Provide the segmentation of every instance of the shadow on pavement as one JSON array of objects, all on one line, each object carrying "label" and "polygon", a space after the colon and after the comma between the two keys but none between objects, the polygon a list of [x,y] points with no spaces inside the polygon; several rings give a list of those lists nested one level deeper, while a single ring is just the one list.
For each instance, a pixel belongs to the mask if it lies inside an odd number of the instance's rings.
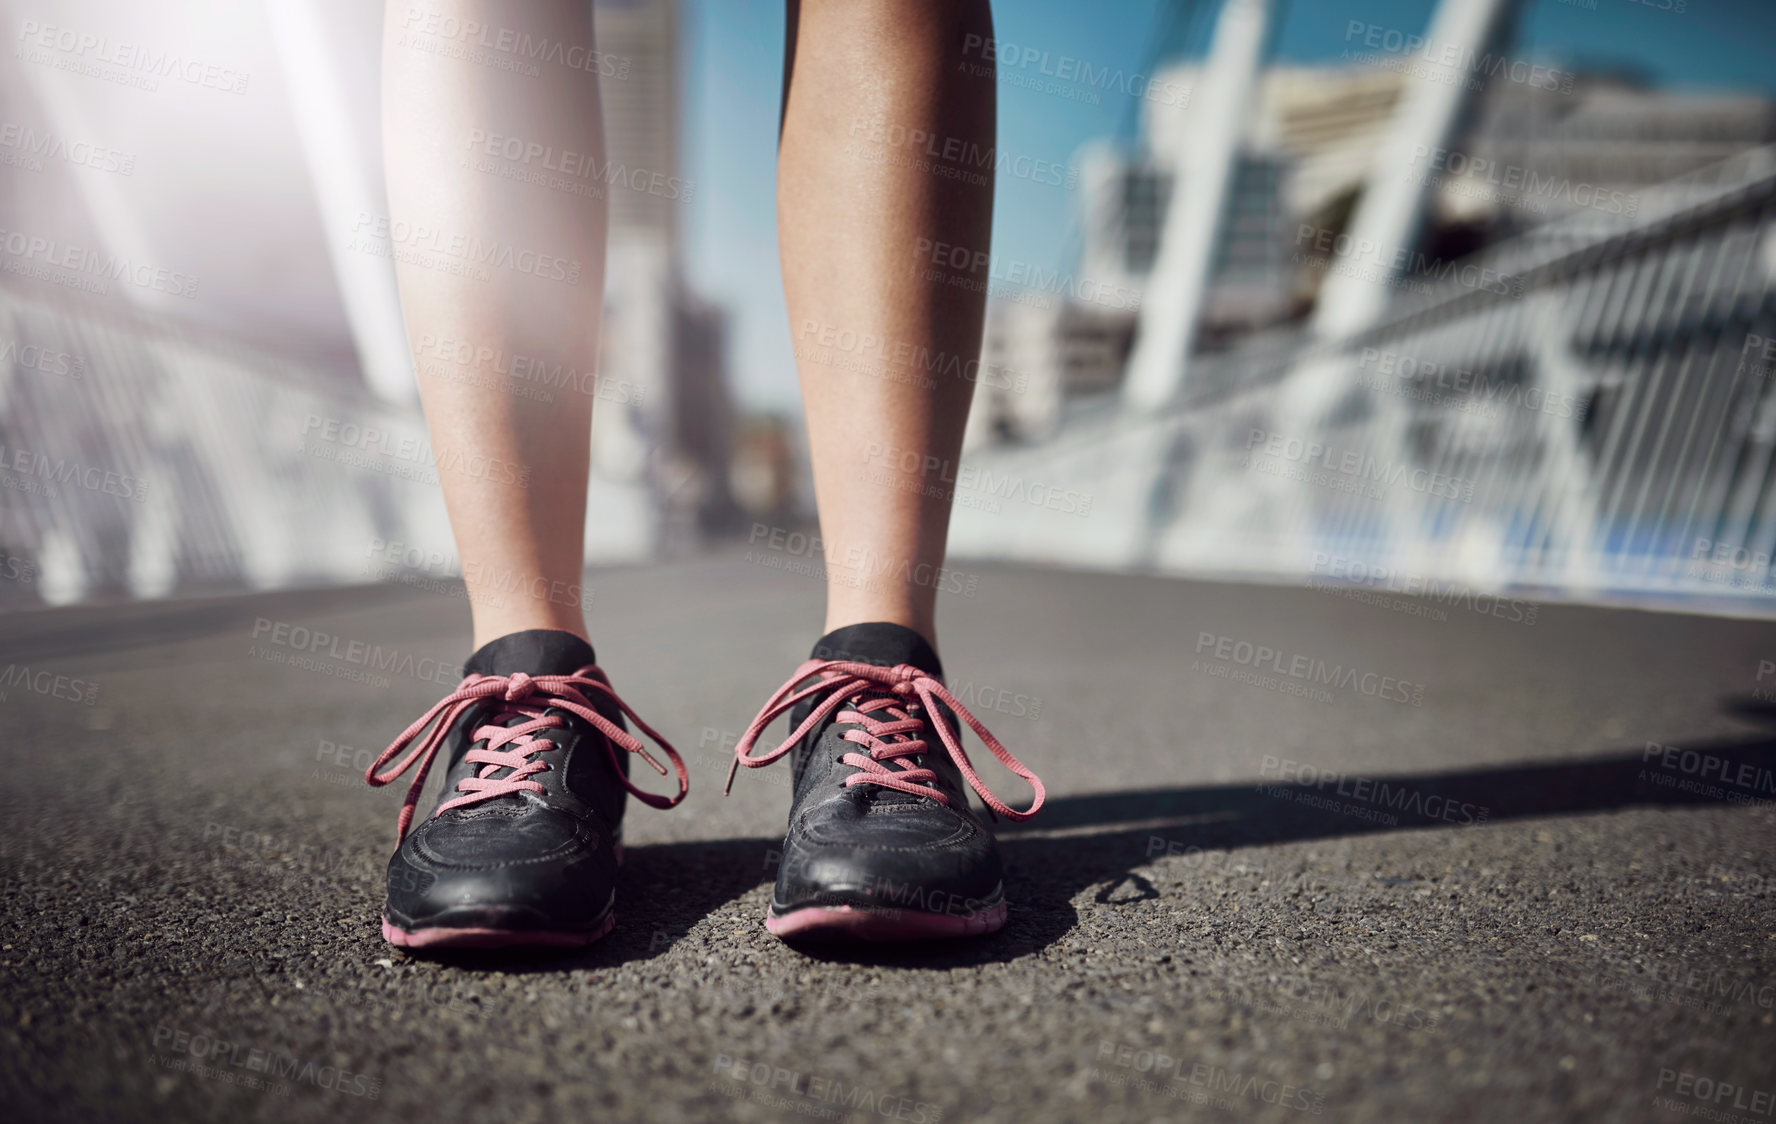
[{"label": "shadow on pavement", "polygon": [[[1584,760],[1446,772],[1390,775],[1322,774],[1303,764],[1267,756],[1265,784],[1135,790],[1054,798],[1032,824],[998,824],[1012,914],[1003,931],[980,939],[909,946],[796,946],[813,959],[888,966],[953,967],[1014,960],[1054,944],[1079,922],[1073,899],[1096,886],[1095,903],[1113,908],[1161,897],[1138,869],[1165,855],[1232,852],[1274,844],[1409,829],[1462,827],[1505,820],[1655,806],[1776,803],[1776,739],[1695,741]],[[774,878],[777,838],[639,846],[630,850],[618,900],[627,904],[612,935],[584,952],[452,960],[465,966],[508,971],[559,971],[651,957],[682,938],[709,913]],[[1776,708],[1750,699],[1730,699],[1724,710],[1776,726]]]}]

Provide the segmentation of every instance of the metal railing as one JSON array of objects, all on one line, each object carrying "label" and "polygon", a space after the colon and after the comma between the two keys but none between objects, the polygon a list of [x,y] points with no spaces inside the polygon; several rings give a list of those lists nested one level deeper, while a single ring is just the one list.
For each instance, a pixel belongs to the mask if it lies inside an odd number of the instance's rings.
[{"label": "metal railing", "polygon": [[[1462,262],[1420,262],[1397,280],[1390,310],[1371,330],[1278,353],[1263,347],[1194,362],[1183,400],[1159,413],[1138,414],[1101,402],[1083,404],[1055,438],[1037,447],[995,449],[974,458],[971,480],[1005,484],[1006,503],[958,503],[951,544],[958,553],[1203,574],[1239,574],[1412,586],[1448,582],[1475,588],[1544,587],[1578,598],[1607,594],[1726,595],[1759,605],[1776,594],[1768,560],[1776,547],[1776,480],[1772,480],[1776,367],[1776,149],[1759,149],[1642,196],[1636,215],[1573,214]],[[1061,490],[1087,497],[1085,522],[1064,509],[1014,498]],[[1348,256],[1330,268],[1362,268]]]},{"label": "metal railing", "polygon": [[432,467],[415,451],[426,448],[419,411],[378,401],[341,375],[219,338],[203,337],[126,309],[106,309],[11,281],[0,288],[0,549],[0,604],[62,603],[105,596],[156,596],[190,588],[262,588],[366,580],[373,541],[403,541],[449,558],[448,528]]}]

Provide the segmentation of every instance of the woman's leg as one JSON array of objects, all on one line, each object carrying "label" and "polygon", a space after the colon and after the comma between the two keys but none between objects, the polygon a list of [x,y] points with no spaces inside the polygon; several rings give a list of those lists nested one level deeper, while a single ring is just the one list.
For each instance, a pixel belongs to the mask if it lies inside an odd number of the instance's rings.
[{"label": "woman's leg", "polygon": [[[527,397],[518,357],[590,373],[596,369],[607,211],[601,188],[602,127],[589,0],[445,0],[424,8],[391,1],[385,29],[384,126],[391,208],[390,239],[443,490],[469,590],[477,649],[464,665],[465,681],[395,739],[366,775],[372,784],[388,784],[415,770],[396,828],[401,841],[390,861],[382,928],[386,940],[408,948],[585,945],[613,925],[622,820],[629,793],[659,807],[682,800],[688,781],[682,760],[620,701],[595,665],[576,590],[581,574],[592,399],[580,390],[555,390],[553,402]],[[625,751],[655,761],[620,724],[619,710],[660,745],[677,770],[674,796],[647,795],[628,780]],[[443,788],[432,813],[413,823],[432,761],[442,762]],[[546,165],[552,177],[546,185],[531,180]]]},{"label": "woman's leg", "polygon": [[[827,631],[863,621],[905,624],[935,643],[934,613],[957,465],[981,342],[992,209],[995,100],[991,64],[972,53],[963,69],[965,45],[991,41],[991,16],[987,0],[789,0],[791,55],[780,146],[778,208],[783,275],[809,432],[817,501],[828,566]],[[958,272],[932,268],[952,252],[954,247],[982,267]]]},{"label": "woman's leg", "polygon": [[[791,0],[789,69],[779,163],[780,249],[809,431],[828,577],[827,633],[736,744],[736,763],[756,768],[791,755],[795,787],[766,927],[786,939],[925,939],[989,933],[1006,922],[1003,869],[991,832],[969,807],[971,787],[996,814],[1025,818],[1041,805],[1041,784],[945,689],[934,637],[934,613],[954,482],[981,339],[993,184],[995,99],[991,68],[968,65],[967,48],[992,41],[986,0]],[[1030,810],[1021,813],[991,795],[961,747],[956,721],[971,726],[991,753],[1036,789]],[[752,753],[766,727],[798,706],[806,716],[777,749]],[[953,252],[974,268],[949,272]]]},{"label": "woman's leg", "polygon": [[[421,8],[391,0],[386,9],[384,52],[384,136],[396,272],[440,479],[467,587],[477,647],[505,634],[542,627],[585,634],[580,598],[592,396],[570,388],[553,390],[553,402],[524,397],[527,384],[509,374],[515,354],[589,373],[596,369],[603,290],[607,208],[603,194],[574,194],[497,173],[536,170],[523,156],[528,146],[544,146],[602,167],[603,133],[596,65],[570,66],[565,60],[589,58],[593,42],[590,0],[541,0],[516,5],[495,0],[446,0]],[[484,47],[506,33],[565,46],[533,63],[537,73],[491,65],[504,56]]]}]

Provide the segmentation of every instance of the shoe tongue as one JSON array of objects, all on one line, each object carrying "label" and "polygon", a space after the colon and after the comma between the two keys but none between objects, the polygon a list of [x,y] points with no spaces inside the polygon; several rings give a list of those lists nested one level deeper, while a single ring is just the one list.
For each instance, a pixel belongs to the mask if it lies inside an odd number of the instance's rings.
[{"label": "shoe tongue", "polygon": [[570,632],[548,629],[537,629],[511,633],[489,642],[470,656],[463,666],[464,674],[503,676],[521,672],[531,675],[566,675],[596,661],[593,648],[587,641]]},{"label": "shoe tongue", "polygon": [[917,631],[898,624],[886,622],[869,622],[844,626],[829,633],[818,641],[812,650],[812,658],[861,662],[884,666],[911,664],[935,678],[942,679],[942,664],[929,642]]},{"label": "shoe tongue", "polygon": [[[566,675],[596,661],[591,645],[577,635],[561,630],[537,629],[508,634],[491,641],[472,654],[463,666],[463,674],[502,676],[523,672],[530,675]],[[471,744],[466,741],[457,746],[451,757],[451,769],[455,769]],[[511,713],[500,724],[508,726],[531,720],[525,714]],[[489,803],[523,802],[516,793],[493,798]],[[500,779],[514,770],[502,767],[490,774],[489,779]],[[490,704],[484,703],[478,712],[483,716],[477,722],[485,720]]]},{"label": "shoe tongue", "polygon": [[[929,642],[915,630],[891,622],[869,622],[841,627],[821,638],[813,648],[812,658],[861,662],[884,666],[910,664],[938,679],[942,678],[941,662]],[[879,806],[922,803],[923,798],[874,785],[859,785],[851,789],[854,799]],[[809,709],[805,703],[792,718],[798,721]],[[891,740],[905,740],[902,736]]]}]

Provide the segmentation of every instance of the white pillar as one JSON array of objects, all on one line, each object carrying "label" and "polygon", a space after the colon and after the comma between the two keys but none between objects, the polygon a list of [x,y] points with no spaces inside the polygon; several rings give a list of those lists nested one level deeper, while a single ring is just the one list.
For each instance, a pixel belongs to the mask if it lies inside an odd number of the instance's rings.
[{"label": "white pillar", "polygon": [[352,128],[364,115],[351,113],[336,66],[338,52],[328,47],[315,5],[304,0],[263,0],[288,89],[288,99],[316,199],[328,251],[359,360],[368,386],[387,402],[409,403],[417,401],[417,391],[391,259],[352,252],[348,247],[352,226],[360,214],[383,215],[388,205],[370,170],[364,167]]},{"label": "white pillar", "polygon": [[1387,306],[1391,281],[1421,229],[1427,192],[1423,176],[1408,175],[1418,154],[1447,145],[1471,93],[1485,82],[1483,69],[1464,63],[1485,56],[1509,0],[1442,0],[1421,47],[1397,60],[1412,64],[1388,132],[1374,154],[1359,203],[1344,244],[1354,269],[1328,271],[1322,283],[1312,323],[1314,334],[1322,338],[1350,335],[1371,325]]},{"label": "white pillar", "polygon": [[1189,137],[1180,147],[1155,266],[1144,292],[1137,338],[1124,386],[1125,404],[1136,409],[1152,409],[1176,398],[1183,387],[1200,311],[1209,282],[1226,197],[1234,177],[1246,122],[1254,96],[1270,13],[1270,0],[1224,0],[1209,58],[1192,96]]}]

